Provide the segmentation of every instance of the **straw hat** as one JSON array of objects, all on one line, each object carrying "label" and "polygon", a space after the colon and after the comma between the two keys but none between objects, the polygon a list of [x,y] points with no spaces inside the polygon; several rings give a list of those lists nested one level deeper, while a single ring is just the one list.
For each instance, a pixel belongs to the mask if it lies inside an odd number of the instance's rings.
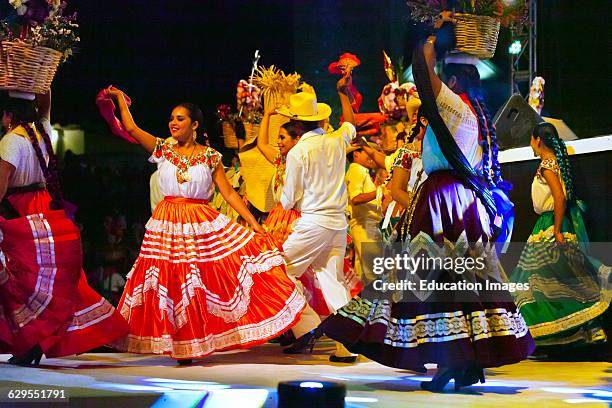
[{"label": "straw hat", "polygon": [[325,119],[330,116],[332,111],[330,106],[324,103],[317,103],[316,95],[309,92],[300,92],[290,96],[289,101],[289,105],[281,108],[276,111],[281,115],[296,120],[317,122]]},{"label": "straw hat", "polygon": [[351,146],[347,147],[346,152],[347,155],[352,152],[357,151],[362,149],[362,146],[358,146],[350,145]]}]

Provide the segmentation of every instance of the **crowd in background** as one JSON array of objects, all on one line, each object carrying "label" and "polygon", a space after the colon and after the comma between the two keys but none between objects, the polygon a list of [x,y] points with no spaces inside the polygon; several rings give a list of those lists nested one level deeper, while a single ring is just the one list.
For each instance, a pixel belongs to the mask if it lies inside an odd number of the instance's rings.
[{"label": "crowd in background", "polygon": [[82,234],[84,267],[90,285],[115,305],[120,298],[126,277],[138,254],[144,234],[144,226],[150,214],[149,195],[149,178],[155,167],[144,161],[136,160],[130,165],[125,164],[117,166],[107,162],[103,156],[77,155],[67,152],[61,166],[61,183],[66,199],[77,206],[76,219]]}]

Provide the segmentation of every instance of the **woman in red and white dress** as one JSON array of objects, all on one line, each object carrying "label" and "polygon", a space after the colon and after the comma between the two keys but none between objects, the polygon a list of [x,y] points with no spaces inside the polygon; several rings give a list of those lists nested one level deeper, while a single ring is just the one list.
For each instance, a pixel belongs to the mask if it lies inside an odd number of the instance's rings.
[{"label": "woman in red and white dress", "polygon": [[[181,364],[189,364],[191,359],[205,356],[215,351],[254,346],[277,336],[294,324],[305,305],[305,300],[286,274],[282,254],[274,241],[257,222],[226,178],[219,153],[213,149],[196,143],[197,132],[203,122],[202,112],[194,104],[184,103],[173,108],[168,126],[173,140],[166,142],[142,130],[134,123],[124,93],[115,87],[109,87],[106,93],[117,100],[124,129],[152,154],[150,161],[158,164],[159,186],[165,198],[158,204],[146,226],[146,232],[140,253],[130,273],[118,308],[130,325],[130,334],[114,346],[124,350],[140,353],[169,354]],[[212,196],[215,185],[225,199],[252,227],[252,232],[209,207],[208,201]]]},{"label": "woman in red and white dress", "polygon": [[89,286],[82,268],[82,251],[79,230],[66,214],[58,181],[57,162],[51,147],[50,106],[50,94],[38,96],[37,105],[32,94],[12,92],[3,109],[2,125],[8,130],[0,142],[0,198],[2,202],[0,225],[3,240],[0,245],[4,257],[0,266],[0,353],[13,353],[9,363],[23,365],[38,364],[43,354],[47,357],[58,357],[85,352],[125,336],[128,329],[126,322],[109,303]]}]

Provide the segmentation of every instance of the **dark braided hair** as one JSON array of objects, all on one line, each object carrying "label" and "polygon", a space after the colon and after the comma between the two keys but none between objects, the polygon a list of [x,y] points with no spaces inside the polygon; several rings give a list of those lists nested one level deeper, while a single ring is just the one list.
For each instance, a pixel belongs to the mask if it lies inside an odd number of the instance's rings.
[{"label": "dark braided hair", "polygon": [[485,101],[484,94],[481,84],[480,76],[476,67],[470,64],[456,64],[452,63],[444,65],[444,73],[446,77],[455,76],[459,89],[467,94],[468,99],[470,103],[475,110],[478,122],[479,133],[482,137],[480,144],[483,152],[482,171],[482,175],[486,182],[489,188],[498,187],[509,192],[511,188],[511,184],[502,180],[501,169],[498,158],[498,147],[496,135],[496,130],[489,111]]},{"label": "dark braided hair", "polygon": [[[26,131],[34,149],[41,169],[43,173],[49,194],[51,195],[51,209],[63,209],[63,195],[60,186],[57,159],[53,151],[51,141],[49,136],[40,122],[40,117],[37,111],[34,101],[14,98],[7,98],[3,100],[3,110],[11,114],[11,121],[14,126],[22,126]],[[43,139],[49,159],[49,164],[47,165],[32,123],[33,123]]]},{"label": "dark braided hair", "polygon": [[558,135],[556,128],[551,123],[543,122],[537,125],[534,131],[534,138],[541,139],[543,143],[553,151],[556,157],[561,172],[561,176],[567,193],[567,203],[568,207],[575,203],[576,199],[573,178],[573,173],[565,143]]},{"label": "dark braided hair", "polygon": [[40,122],[36,122],[35,127],[42,136],[49,159],[48,166],[45,160],[43,153],[33,128],[30,123],[22,123],[20,124],[26,131],[34,149],[46,182],[47,189],[51,197],[50,209],[57,210],[63,208],[63,195],[60,186],[57,159],[53,151],[51,141],[49,135],[45,132],[44,128]]},{"label": "dark braided hair", "polygon": [[420,132],[420,130],[427,126],[422,124],[421,119],[426,118],[423,111],[419,108],[417,115],[416,122],[412,129],[411,130],[407,141],[408,143],[412,143],[416,138]]}]

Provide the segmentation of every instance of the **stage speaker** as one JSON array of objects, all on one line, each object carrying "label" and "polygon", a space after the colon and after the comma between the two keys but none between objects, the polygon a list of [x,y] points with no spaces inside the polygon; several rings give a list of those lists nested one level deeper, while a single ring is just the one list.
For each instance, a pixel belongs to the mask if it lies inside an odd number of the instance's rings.
[{"label": "stage speaker", "polygon": [[560,138],[565,141],[569,141],[579,139],[575,134],[567,125],[562,119],[556,119],[547,117],[543,117],[543,120],[554,125],[557,131]]},{"label": "stage speaker", "polygon": [[542,117],[528,104],[520,94],[513,94],[500,109],[495,116],[493,120],[496,127],[496,131],[497,139],[500,150],[504,150],[512,148],[529,146],[531,137],[533,130],[537,124],[543,121]]}]

